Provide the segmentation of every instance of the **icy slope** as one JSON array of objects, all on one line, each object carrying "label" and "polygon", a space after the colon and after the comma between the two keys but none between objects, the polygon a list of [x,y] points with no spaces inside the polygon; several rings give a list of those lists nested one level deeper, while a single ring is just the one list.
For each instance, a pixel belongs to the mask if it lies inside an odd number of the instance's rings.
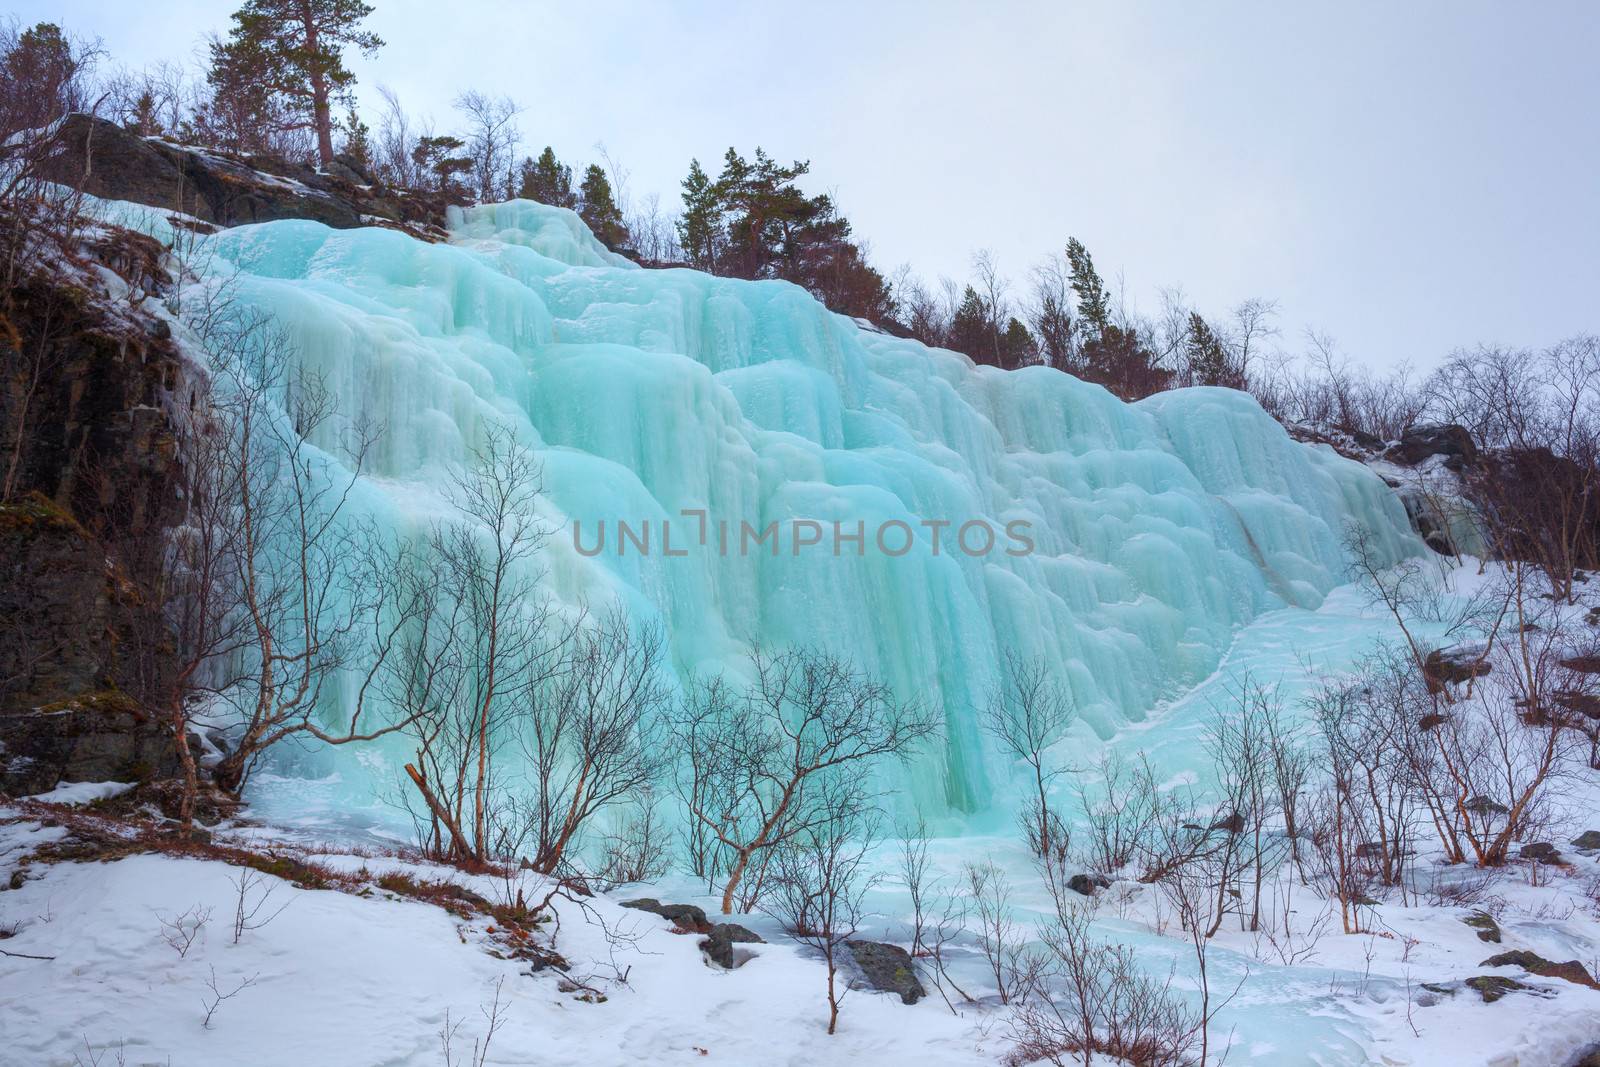
[{"label": "icy slope", "polygon": [[[567,602],[624,596],[637,612],[663,619],[680,670],[735,666],[748,643],[813,642],[846,651],[899,688],[944,709],[947,738],[907,779],[914,800],[929,813],[983,810],[1003,772],[978,728],[976,715],[1007,648],[1057,664],[1091,730],[1104,735],[1211,673],[1240,625],[1279,605],[1313,606],[1349,576],[1341,541],[1345,523],[1362,523],[1391,559],[1420,550],[1397,499],[1375,474],[1332,453],[1296,444],[1244,394],[1188,389],[1128,406],[1104,390],[1042,367],[1011,373],[976,367],[963,356],[861,329],[789,284],[719,279],[688,270],[644,271],[603,250],[571,212],[522,201],[470,209],[456,218],[453,245],[430,245],[384,229],[337,231],[305,221],[235,228],[205,240],[205,268],[288,329],[306,366],[324,373],[348,419],[371,418],[385,429],[355,503],[383,523],[416,528],[444,512],[441,487],[495,420],[507,421],[544,462],[548,587]],[[958,528],[980,519],[999,534],[992,550],[971,556],[955,542]],[[617,552],[617,521],[651,525],[651,554]],[[779,544],[740,545],[739,530],[776,524]],[[573,523],[590,551],[603,521],[607,547],[592,558],[575,550]],[[820,523],[821,543],[793,549],[807,519]],[[864,523],[865,545],[833,542],[834,521],[848,534]],[[888,526],[883,549],[873,532],[898,519],[917,539],[902,556],[903,528]],[[1031,554],[1006,535],[1007,523],[1026,523]],[[702,546],[688,511],[704,512],[710,535]],[[663,554],[661,521],[672,521],[673,558]],[[732,532],[726,553],[716,543],[721,522]]]}]

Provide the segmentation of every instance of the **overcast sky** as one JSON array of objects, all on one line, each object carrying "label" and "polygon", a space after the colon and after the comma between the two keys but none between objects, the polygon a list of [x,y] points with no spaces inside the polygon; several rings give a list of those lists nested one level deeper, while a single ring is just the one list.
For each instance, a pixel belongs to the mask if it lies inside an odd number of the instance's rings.
[{"label": "overcast sky", "polygon": [[[1288,346],[1307,324],[1330,331],[1352,357],[1377,365],[1432,365],[1453,347],[1484,341],[1534,345],[1600,326],[1600,7],[1588,2],[1179,3],[971,2],[666,2],[492,3],[481,0],[374,0],[371,25],[389,44],[374,60],[354,62],[367,102],[380,82],[444,124],[452,97],[464,87],[511,95],[523,104],[525,141],[582,164],[602,140],[632,173],[629,193],[673,200],[691,155],[713,169],[728,145],[812,160],[814,189],[833,191],[884,270],[907,261],[926,277],[964,276],[972,250],[989,247],[1020,284],[1030,264],[1077,235],[1140,308],[1154,312],[1160,287],[1178,286],[1206,312],[1220,312],[1246,296],[1278,299]],[[13,9],[26,21],[49,18],[100,37],[115,58],[132,65],[193,53],[203,33],[224,29],[236,0],[165,0],[159,4],[28,0]]]}]

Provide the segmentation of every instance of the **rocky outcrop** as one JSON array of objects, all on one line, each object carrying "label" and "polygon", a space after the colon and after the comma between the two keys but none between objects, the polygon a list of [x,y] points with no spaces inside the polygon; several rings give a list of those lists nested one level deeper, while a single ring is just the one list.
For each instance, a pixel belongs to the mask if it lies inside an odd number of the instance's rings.
[{"label": "rocky outcrop", "polygon": [[376,225],[399,229],[426,240],[443,240],[446,208],[461,199],[439,194],[394,191],[381,188],[352,160],[341,157],[324,170],[264,157],[242,157],[135,134],[107,120],[77,113],[64,119],[57,136],[58,148],[47,169],[47,176],[100,198],[129,201],[190,216],[204,224],[221,227],[288,219],[309,219],[342,229]]},{"label": "rocky outcrop", "polygon": [[1074,892],[1086,897],[1091,896],[1099,889],[1108,888],[1111,884],[1111,880],[1103,875],[1087,873],[1080,873],[1072,876],[1067,883],[1067,888]]},{"label": "rocky outcrop", "polygon": [[1442,457],[1444,467],[1461,474],[1478,460],[1478,452],[1469,431],[1460,425],[1419,424],[1411,427],[1403,432],[1399,441],[1389,446],[1383,453],[1383,459],[1406,466],[1416,466],[1435,456]]},{"label": "rocky outcrop", "polygon": [[[4,294],[0,354],[11,373],[0,388],[0,416],[9,493],[0,500],[0,762],[0,790],[15,794],[48,790],[61,780],[138,779],[170,771],[170,740],[148,710],[165,683],[171,650],[160,602],[160,566],[165,535],[182,513],[178,444],[170,413],[185,402],[184,363],[163,320],[148,310],[164,282],[159,244],[129,231],[101,225],[71,250],[73,259],[43,257]],[[101,280],[108,270],[128,287],[112,298]]]},{"label": "rocky outcrop", "polygon": [[1563,862],[1559,851],[1554,844],[1547,842],[1537,842],[1522,846],[1519,852],[1520,858],[1546,864],[1554,864]]}]

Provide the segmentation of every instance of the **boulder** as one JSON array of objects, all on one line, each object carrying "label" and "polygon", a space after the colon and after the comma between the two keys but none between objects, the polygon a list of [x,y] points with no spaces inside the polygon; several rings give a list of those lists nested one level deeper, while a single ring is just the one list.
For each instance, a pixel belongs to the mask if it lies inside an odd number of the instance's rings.
[{"label": "boulder", "polygon": [[1479,911],[1463,919],[1464,923],[1470,927],[1474,928],[1480,941],[1497,944],[1501,942],[1501,932],[1496,921],[1489,914]]},{"label": "boulder", "polygon": [[1532,991],[1530,987],[1513,979],[1492,975],[1483,975],[1469,978],[1463,983],[1466,987],[1477,991],[1484,1003],[1493,1003],[1504,997],[1508,993],[1516,991]]},{"label": "boulder", "polygon": [[692,904],[665,904],[654,898],[641,898],[620,903],[622,907],[649,912],[660,916],[672,922],[681,929],[701,933],[710,933],[712,928],[703,909]]},{"label": "boulder", "polygon": [[1600,720],[1600,697],[1593,693],[1573,690],[1556,690],[1551,693],[1552,702],[1566,711],[1591,720]]},{"label": "boulder", "polygon": [[1509,809],[1505,806],[1484,795],[1478,795],[1466,801],[1464,806],[1470,813],[1483,817],[1491,815],[1504,815],[1509,814]]},{"label": "boulder", "polygon": [[1522,846],[1519,852],[1521,858],[1541,863],[1550,864],[1562,862],[1561,855],[1553,844],[1546,842],[1539,842]]},{"label": "boulder", "polygon": [[1600,985],[1579,961],[1573,960],[1562,963],[1555,963],[1527,950],[1515,950],[1498,954],[1483,961],[1482,966],[1514,966],[1540,977],[1560,979],[1592,989],[1600,989]]},{"label": "boulder", "polygon": [[1068,880],[1067,888],[1085,897],[1092,896],[1097,889],[1110,887],[1111,880],[1103,875],[1084,873],[1074,875]]},{"label": "boulder", "polygon": [[1478,453],[1469,431],[1457,424],[1425,424],[1411,427],[1404,432],[1399,440],[1385,452],[1383,458],[1402,465],[1414,466],[1434,456],[1441,456],[1447,468],[1459,472],[1476,461]]},{"label": "boulder", "polygon": [[906,950],[891,944],[854,940],[846,942],[856,963],[870,987],[879,991],[895,993],[909,1006],[927,994],[916,975],[912,958]]},{"label": "boulder", "polygon": [[1445,686],[1464,683],[1474,678],[1492,673],[1492,665],[1483,658],[1483,649],[1479,647],[1456,646],[1451,648],[1434,650],[1425,657],[1423,673],[1429,692],[1436,693],[1443,691]]},{"label": "boulder", "polygon": [[741,925],[732,923],[718,923],[711,927],[709,936],[699,941],[699,948],[714,962],[725,969],[733,969],[743,964],[748,957],[748,953],[738,953],[733,946],[737,944],[764,944],[764,939]]},{"label": "boulder", "polygon": [[1242,833],[1245,828],[1245,820],[1243,814],[1236,812],[1231,812],[1214,821],[1209,825],[1208,830],[1221,830],[1231,834]]},{"label": "boulder", "polygon": [[1570,843],[1576,848],[1585,850],[1594,849],[1600,849],[1600,830],[1588,830],[1575,837]]}]

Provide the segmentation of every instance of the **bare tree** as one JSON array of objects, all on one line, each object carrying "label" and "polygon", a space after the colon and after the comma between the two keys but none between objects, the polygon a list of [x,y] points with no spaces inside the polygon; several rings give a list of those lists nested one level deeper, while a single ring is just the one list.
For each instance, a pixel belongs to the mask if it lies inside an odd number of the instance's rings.
[{"label": "bare tree", "polygon": [[[362,424],[338,418],[332,395],[317,375],[298,368],[295,349],[281,330],[258,315],[242,313],[213,323],[207,342],[213,357],[212,382],[187,436],[190,514],[175,541],[168,572],[178,644],[177,666],[167,704],[189,788],[184,817],[192,800],[195,771],[187,739],[190,708],[200,700],[223,710],[228,749],[212,768],[214,784],[235,796],[262,755],[289,738],[336,744],[373,740],[406,726],[404,719],[369,717],[370,684],[421,603],[419,589],[374,564],[381,540],[374,530],[348,521],[343,513],[373,437]],[[348,673],[358,679],[354,699],[334,701],[335,681]]]},{"label": "bare tree", "polygon": [[869,806],[851,772],[834,770],[812,784],[816,814],[801,831],[786,839],[775,851],[773,888],[764,907],[783,922],[794,938],[822,953],[827,970],[828,1035],[836,1033],[840,1004],[844,995],[837,977],[846,942],[855,936],[864,913],[864,896],[877,881],[867,868],[868,855],[877,835],[878,816]]},{"label": "bare tree", "polygon": [[1061,254],[1055,252],[1031,270],[1031,290],[1027,306],[1028,321],[1039,343],[1041,357],[1046,365],[1062,371],[1072,371],[1077,365],[1076,341],[1070,278],[1070,267]]},{"label": "bare tree", "polygon": [[1067,851],[1068,835],[1064,822],[1051,810],[1049,796],[1051,785],[1066,768],[1048,765],[1047,752],[1062,739],[1075,716],[1075,705],[1069,693],[1055,679],[1049,665],[1040,659],[1029,660],[1007,651],[1001,684],[990,697],[981,719],[982,728],[995,740],[1006,754],[1028,766],[1034,792],[1023,821],[1031,849],[1042,858]]},{"label": "bare tree", "polygon": [[1095,775],[1074,776],[1074,787],[1083,821],[1082,839],[1088,861],[1096,870],[1109,875],[1125,867],[1148,848],[1155,824],[1161,818],[1164,806],[1156,777],[1143,756],[1137,765],[1130,767],[1116,750],[1109,750],[1098,762]]},{"label": "bare tree", "polygon": [[522,138],[515,121],[522,108],[509,96],[493,97],[476,90],[470,90],[459,95],[452,106],[463,115],[467,124],[465,141],[467,153],[472,162],[472,172],[476,195],[484,202],[508,198],[514,193],[511,171],[516,148]]},{"label": "bare tree", "polygon": [[669,700],[663,638],[659,628],[634,626],[622,609],[615,609],[596,625],[579,631],[566,650],[566,664],[530,693],[521,733],[522,748],[531,770],[538,843],[534,869],[547,873],[557,871],[580,829],[601,811],[644,793],[664,773],[665,738],[656,735]]},{"label": "bare tree", "polygon": [[776,654],[751,654],[752,685],[737,694],[717,681],[696,685],[674,724],[680,769],[679,792],[690,813],[726,850],[726,875],[722,896],[722,912],[732,913],[743,880],[753,864],[761,868],[771,850],[839,815],[820,803],[815,776],[836,770],[866,776],[885,758],[904,759],[937,730],[937,718],[919,706],[897,700],[887,687],[859,672],[848,661],[818,650],[799,649]]},{"label": "bare tree", "polygon": [[509,725],[528,707],[527,701],[570,667],[564,654],[577,633],[579,621],[560,617],[549,597],[539,592],[536,559],[549,533],[534,513],[542,483],[540,465],[505,426],[490,424],[469,468],[454,481],[451,493],[461,520],[433,530],[427,550],[444,588],[428,602],[427,620],[409,633],[398,670],[386,676],[388,689],[400,702],[418,748],[416,761],[405,770],[427,807],[426,839],[453,858],[483,863],[491,852],[491,802],[495,799],[497,755],[514,737]]},{"label": "bare tree", "polygon": [[1045,960],[1032,994],[1016,1006],[1009,1023],[1021,1057],[1029,1061],[1044,1060],[1062,1067],[1075,1063],[1090,1067],[1097,1053],[1120,1062],[1158,1067],[1187,1067],[1204,1062],[1191,1056],[1201,1038],[1204,1020],[1172,988],[1173,975],[1158,981],[1139,970],[1130,946],[1104,944],[1093,937],[1088,909],[1056,894],[1056,919],[1039,933]]}]

